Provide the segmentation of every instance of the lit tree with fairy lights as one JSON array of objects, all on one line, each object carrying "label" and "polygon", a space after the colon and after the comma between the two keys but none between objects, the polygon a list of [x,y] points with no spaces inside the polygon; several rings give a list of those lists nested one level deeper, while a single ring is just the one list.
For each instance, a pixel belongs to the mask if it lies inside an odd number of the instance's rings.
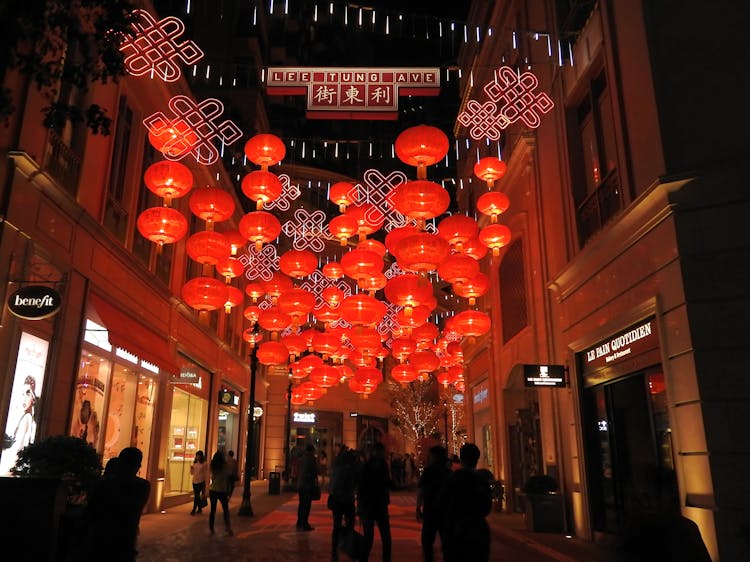
[{"label": "lit tree with fairy lights", "polygon": [[434,380],[418,381],[404,385],[394,382],[389,382],[390,403],[392,410],[390,420],[402,433],[407,440],[415,444],[425,437],[441,434],[442,404],[437,385]]}]

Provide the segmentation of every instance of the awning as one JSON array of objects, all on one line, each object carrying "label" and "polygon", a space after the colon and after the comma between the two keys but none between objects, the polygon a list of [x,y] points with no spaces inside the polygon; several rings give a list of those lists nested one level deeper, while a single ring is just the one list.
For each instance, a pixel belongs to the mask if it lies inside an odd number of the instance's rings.
[{"label": "awning", "polygon": [[114,346],[124,349],[148,362],[156,365],[161,369],[173,374],[179,374],[180,368],[171,355],[168,340],[162,335],[148,328],[95,293],[90,293],[90,301],[108,332],[109,342]]}]

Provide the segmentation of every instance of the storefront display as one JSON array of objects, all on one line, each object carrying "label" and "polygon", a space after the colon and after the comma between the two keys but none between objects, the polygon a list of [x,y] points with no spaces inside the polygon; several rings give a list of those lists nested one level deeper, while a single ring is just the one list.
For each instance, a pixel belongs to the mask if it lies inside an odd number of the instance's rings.
[{"label": "storefront display", "polygon": [[494,473],[494,454],[492,446],[492,428],[491,413],[489,395],[489,382],[486,378],[471,388],[473,416],[474,420],[474,434],[478,440],[481,439],[479,445],[482,452],[480,457],[479,466],[487,469]]}]

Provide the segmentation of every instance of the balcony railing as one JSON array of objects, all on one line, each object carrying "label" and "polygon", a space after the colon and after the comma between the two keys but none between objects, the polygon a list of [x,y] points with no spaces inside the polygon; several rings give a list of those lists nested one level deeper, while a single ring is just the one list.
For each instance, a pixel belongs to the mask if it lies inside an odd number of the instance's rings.
[{"label": "balcony railing", "polygon": [[601,185],[578,206],[577,213],[577,221],[581,248],[597,232],[618,212],[622,209],[621,187],[617,170],[612,170]]}]

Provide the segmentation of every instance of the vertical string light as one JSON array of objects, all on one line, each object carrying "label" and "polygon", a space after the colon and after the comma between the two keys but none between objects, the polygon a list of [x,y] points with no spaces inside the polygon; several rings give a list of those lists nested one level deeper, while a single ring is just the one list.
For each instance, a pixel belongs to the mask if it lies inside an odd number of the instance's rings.
[{"label": "vertical string light", "polygon": [[517,49],[517,38],[516,33],[514,30],[512,33],[512,47],[513,49]]},{"label": "vertical string light", "polygon": [[285,0],[284,7],[284,15],[288,15],[289,13],[289,0]]},{"label": "vertical string light", "polygon": [[254,6],[253,10],[252,25],[255,26],[257,25],[257,6]]},{"label": "vertical string light", "polygon": [[388,35],[390,34],[390,16],[388,15],[386,15],[385,26],[385,34]]},{"label": "vertical string light", "polygon": [[458,160],[460,159],[459,146],[459,141],[460,140],[456,139],[455,144],[455,148],[456,160]]},{"label": "vertical string light", "polygon": [[349,8],[347,3],[345,6],[344,4],[344,25],[347,26],[348,26],[348,10]]},{"label": "vertical string light", "polygon": [[558,57],[558,66],[562,67],[563,65],[563,58],[561,41],[559,40],[557,41]]},{"label": "vertical string light", "polygon": [[369,157],[372,158],[373,154],[373,144],[370,140],[369,145]]},{"label": "vertical string light", "polygon": [[187,0],[186,7],[186,13],[189,14],[190,14],[191,10],[191,1],[189,0]]},{"label": "vertical string light", "polygon": [[363,11],[361,7],[360,6],[358,13],[358,26],[361,27],[362,27],[363,19]]},{"label": "vertical string light", "polygon": [[207,81],[208,80],[210,76],[210,65],[207,65],[206,69],[206,73],[205,77]]},{"label": "vertical string light", "polygon": [[443,21],[441,20],[440,19],[438,27],[439,31],[439,38],[442,38],[443,36]]},{"label": "vertical string light", "polygon": [[274,12],[274,0],[270,0],[269,10],[269,14],[271,14],[271,16]]},{"label": "vertical string light", "polygon": [[318,7],[317,2],[314,7],[313,21],[316,22],[318,21]]},{"label": "vertical string light", "polygon": [[334,4],[335,3],[331,2],[329,4],[329,14],[332,15],[334,14]]},{"label": "vertical string light", "polygon": [[301,158],[304,159],[305,157],[306,148],[306,144],[304,140],[302,143],[302,145]]}]

